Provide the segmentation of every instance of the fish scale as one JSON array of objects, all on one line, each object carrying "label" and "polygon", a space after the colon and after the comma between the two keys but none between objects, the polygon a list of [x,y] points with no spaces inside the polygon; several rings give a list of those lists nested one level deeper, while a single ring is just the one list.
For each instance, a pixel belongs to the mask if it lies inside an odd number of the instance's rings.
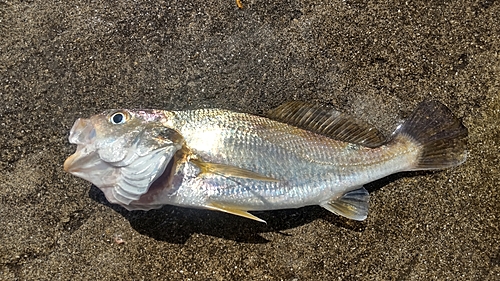
[{"label": "fish scale", "polygon": [[247,212],[301,207],[311,205],[319,205],[332,212],[356,220],[363,220],[367,217],[369,195],[362,185],[397,172],[427,169],[442,169],[457,166],[465,161],[467,130],[445,105],[435,101],[427,101],[419,104],[413,113],[388,140],[373,126],[327,107],[299,102],[291,102],[274,109],[265,117],[219,109],[205,109],[182,111],[142,110],[111,110],[87,119],[78,119],[70,132],[70,141],[78,145],[76,152],[65,161],[64,169],[92,182],[102,190],[109,201],[131,210],[150,210],[167,204],[221,211],[260,221],[262,220]]},{"label": "fish scale", "polygon": [[[186,144],[198,155],[202,156],[205,161],[221,163],[255,171],[260,174],[282,180],[276,183],[254,180],[239,180],[237,184],[227,184],[227,179],[219,176],[205,176],[204,183],[200,187],[210,190],[210,198],[218,202],[236,204],[246,210],[258,210],[264,206],[268,209],[276,209],[300,207],[333,197],[358,188],[363,184],[404,169],[408,159],[392,161],[388,159],[404,148],[394,146],[389,150],[386,145],[376,149],[361,148],[353,150],[348,143],[335,140],[261,117],[235,113],[217,109],[205,109],[185,112],[174,112],[175,118],[170,126],[177,129],[185,138]],[[210,132],[215,132],[220,142],[209,145],[203,142],[204,132],[198,129],[205,127],[210,128]],[[276,138],[282,141],[284,137],[284,142],[276,142]],[[240,128],[246,128],[234,134]],[[410,159],[416,156],[406,155]],[[209,189],[216,186],[216,191]],[[327,198],[324,194],[331,194]]]}]

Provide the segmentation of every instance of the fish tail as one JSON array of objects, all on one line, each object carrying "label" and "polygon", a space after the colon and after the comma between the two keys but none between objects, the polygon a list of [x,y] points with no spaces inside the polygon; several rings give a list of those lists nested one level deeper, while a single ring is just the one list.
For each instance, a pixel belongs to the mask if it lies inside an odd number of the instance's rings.
[{"label": "fish tail", "polygon": [[404,136],[408,137],[414,142],[418,144],[420,151],[418,158],[413,166],[410,170],[422,170],[443,169],[459,165],[465,161],[467,154],[466,150],[467,142],[466,138],[468,133],[467,128],[452,114],[451,110],[441,103],[436,101],[425,101],[420,103],[411,115],[401,126],[397,132],[397,136]]}]

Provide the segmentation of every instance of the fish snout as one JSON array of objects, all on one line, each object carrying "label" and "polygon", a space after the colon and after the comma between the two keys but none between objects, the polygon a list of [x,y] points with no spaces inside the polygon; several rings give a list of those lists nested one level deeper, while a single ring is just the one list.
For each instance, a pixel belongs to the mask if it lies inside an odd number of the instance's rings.
[{"label": "fish snout", "polygon": [[88,144],[92,142],[92,141],[95,137],[96,133],[95,134],[95,129],[90,119],[84,119],[80,118],[75,121],[75,122],[70,132],[69,139],[70,143],[79,145],[80,144]]},{"label": "fish snout", "polygon": [[75,122],[72,128],[68,139],[71,144],[77,144],[77,149],[74,154],[67,158],[64,164],[64,170],[68,172],[73,173],[77,172],[81,169],[83,164],[85,164],[88,152],[83,152],[85,147],[86,147],[92,143],[96,135],[95,129],[90,119],[86,119],[78,118]]}]

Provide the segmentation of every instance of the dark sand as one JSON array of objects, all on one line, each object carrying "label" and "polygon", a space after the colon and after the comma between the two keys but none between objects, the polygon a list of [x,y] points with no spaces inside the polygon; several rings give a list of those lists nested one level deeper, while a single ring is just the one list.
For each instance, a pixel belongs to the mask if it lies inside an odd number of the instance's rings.
[{"label": "dark sand", "polygon": [[[234,1],[62,1],[0,1],[0,280],[385,280],[500,280],[500,200],[499,183],[500,63],[500,2],[491,0],[471,1],[402,1],[381,5],[365,1],[243,1],[245,8],[239,11]],[[107,203],[100,191],[89,183],[64,172],[61,164],[76,148],[67,141],[68,132],[76,118],[89,116],[112,107],[182,109],[205,107],[222,107],[260,114],[286,100],[303,100],[330,104],[372,121],[387,133],[423,99],[436,99],[448,105],[469,129],[470,156],[463,166],[440,172],[399,174],[369,185],[372,209],[366,222],[349,221],[317,207],[257,213],[268,225],[217,212],[169,207],[149,212],[129,212]],[[126,243],[116,244],[115,237],[120,236]]]}]

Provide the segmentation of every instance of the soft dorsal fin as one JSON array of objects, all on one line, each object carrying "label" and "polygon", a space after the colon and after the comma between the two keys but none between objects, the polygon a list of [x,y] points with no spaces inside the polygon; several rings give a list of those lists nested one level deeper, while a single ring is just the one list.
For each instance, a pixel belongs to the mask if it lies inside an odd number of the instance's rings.
[{"label": "soft dorsal fin", "polygon": [[272,110],[268,114],[269,118],[319,134],[341,141],[357,144],[368,147],[377,147],[385,143],[386,139],[378,129],[367,123],[333,109],[320,105],[314,105],[299,101],[293,101],[284,104]]}]

